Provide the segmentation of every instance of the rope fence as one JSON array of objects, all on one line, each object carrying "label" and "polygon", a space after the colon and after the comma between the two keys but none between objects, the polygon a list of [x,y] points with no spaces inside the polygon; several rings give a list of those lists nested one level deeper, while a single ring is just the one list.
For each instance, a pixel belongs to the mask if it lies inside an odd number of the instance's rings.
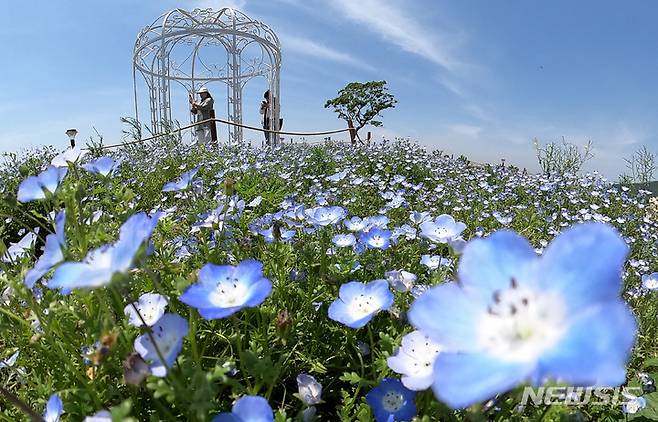
[{"label": "rope fence", "polygon": [[[212,118],[194,123],[163,134],[158,134],[145,138],[137,140],[101,146],[100,149],[106,149],[142,143],[159,138],[160,137],[172,135],[197,126],[212,122],[217,122],[229,125],[237,126],[246,129],[268,133],[278,137],[279,135],[300,136],[318,136],[335,134],[344,132],[348,132],[355,129],[348,128],[316,132],[295,132],[289,131],[271,130],[242,124],[218,118]],[[82,148],[86,150],[87,148]]]}]

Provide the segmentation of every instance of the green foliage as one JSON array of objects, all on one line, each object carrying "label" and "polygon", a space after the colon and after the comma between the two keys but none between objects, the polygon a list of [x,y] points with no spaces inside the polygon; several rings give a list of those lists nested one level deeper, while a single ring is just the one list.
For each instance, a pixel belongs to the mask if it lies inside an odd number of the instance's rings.
[{"label": "green foliage", "polygon": [[[116,421],[208,421],[244,394],[260,394],[271,402],[277,422],[299,421],[305,406],[295,395],[297,374],[310,373],[323,384],[323,403],[318,405],[318,421],[372,421],[372,413],[364,397],[383,377],[397,377],[385,363],[400,344],[402,337],[412,330],[404,316],[413,300],[409,293],[396,292],[394,310],[376,316],[365,329],[353,330],[327,318],[327,309],[344,281],[374,281],[392,269],[404,269],[418,275],[417,284],[432,286],[454,278],[459,255],[443,244],[431,251],[456,263],[431,273],[419,261],[429,248],[425,242],[400,240],[389,251],[367,250],[359,255],[343,247],[328,255],[331,237],[346,230],[332,225],[312,234],[299,230],[293,243],[267,243],[249,227],[252,222],[266,214],[280,212],[282,202],[290,198],[312,207],[320,196],[358,216],[378,215],[389,201],[383,194],[404,189],[405,205],[387,211],[391,227],[409,224],[409,212],[430,210],[435,215],[447,212],[468,225],[463,237],[470,239],[479,225],[488,233],[503,228],[491,211],[515,212],[509,227],[527,237],[536,248],[551,237],[552,230],[570,222],[562,212],[580,213],[580,201],[600,208],[623,235],[636,239],[629,259],[648,262],[656,272],[655,249],[642,240],[645,196],[632,197],[594,179],[580,180],[572,176],[556,179],[534,178],[506,166],[474,167],[466,159],[450,160],[403,141],[356,150],[334,144],[313,148],[285,146],[272,153],[227,147],[220,150],[184,147],[177,136],[109,153],[124,161],[115,177],[104,180],[73,166],[56,197],[21,205],[13,199],[19,182],[28,174],[37,174],[55,154],[47,149],[24,157],[10,156],[2,172],[3,194],[0,250],[20,238],[20,230],[40,226],[42,236],[53,230],[49,214],[66,206],[67,260],[80,260],[91,249],[116,239],[119,226],[134,212],[176,208],[158,226],[153,236],[153,253],[141,261],[138,269],[115,281],[112,287],[63,295],[45,288],[39,302],[23,284],[25,275],[41,252],[42,240],[17,262],[0,264],[0,361],[21,350],[16,366],[0,369],[0,383],[40,414],[49,396],[57,391],[65,403],[64,421],[79,421],[103,408],[111,411]],[[123,308],[145,292],[158,292],[169,297],[168,311],[177,313],[191,322],[181,355],[166,378],[149,377],[138,386],[123,382],[123,364],[143,330],[129,325]],[[229,318],[207,322],[177,299],[196,278],[198,269],[206,263],[234,263],[247,258],[259,259],[274,287],[270,297],[258,308],[246,309]],[[584,413],[592,420],[619,420],[624,417],[617,406],[590,406],[517,409],[519,391],[498,395],[494,406],[452,411],[427,391],[417,394],[418,421],[499,420],[574,420]],[[658,377],[658,309],[657,292],[629,299],[642,330],[629,366],[629,385],[637,384],[637,370]],[[249,202],[261,195],[261,204],[248,208],[227,227],[214,227],[191,233],[190,227],[202,213],[234,200]],[[163,185],[198,165],[201,188],[180,194],[160,192]],[[109,351],[90,364],[83,356],[82,348],[112,338]],[[23,421],[20,411],[0,397],[0,421]],[[644,395],[650,405],[635,418],[652,418],[658,410],[656,392]],[[197,249],[190,257],[178,258],[180,238],[194,243]],[[640,286],[639,274],[629,267],[625,290]],[[329,182],[326,177],[349,168],[351,175],[338,182]],[[558,185],[552,192],[539,190],[548,179]],[[293,280],[292,270],[304,274]],[[371,352],[364,355],[362,345],[366,344]],[[373,183],[355,183],[358,177]]]}]

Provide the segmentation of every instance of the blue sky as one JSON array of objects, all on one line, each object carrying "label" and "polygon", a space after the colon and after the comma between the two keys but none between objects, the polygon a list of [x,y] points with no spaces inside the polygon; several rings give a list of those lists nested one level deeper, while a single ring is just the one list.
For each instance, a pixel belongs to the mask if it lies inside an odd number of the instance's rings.
[{"label": "blue sky", "polygon": [[[385,127],[374,134],[410,137],[425,145],[480,161],[497,162],[502,158],[519,166],[536,169],[532,139],[553,140],[563,137],[582,146],[588,138],[594,142],[596,158],[587,169],[597,169],[613,179],[625,168],[622,159],[644,144],[658,153],[658,33],[658,3],[648,0],[621,3],[603,0],[532,2],[523,1],[425,0],[119,0],[5,2],[0,20],[0,55],[3,59],[0,81],[0,151],[12,151],[35,144],[66,145],[65,128],[77,127],[83,140],[94,134],[95,127],[109,143],[121,139],[120,117],[133,115],[131,55],[137,33],[163,12],[177,7],[184,8],[233,6],[275,28],[283,44],[282,111],[288,130],[334,129],[343,125],[323,104],[348,82],[385,79],[400,103],[395,109],[384,112]],[[244,101],[246,123],[259,124],[258,106],[264,81],[254,81]],[[184,109],[186,97],[173,98]],[[224,115],[224,104],[217,105],[218,113]]]}]

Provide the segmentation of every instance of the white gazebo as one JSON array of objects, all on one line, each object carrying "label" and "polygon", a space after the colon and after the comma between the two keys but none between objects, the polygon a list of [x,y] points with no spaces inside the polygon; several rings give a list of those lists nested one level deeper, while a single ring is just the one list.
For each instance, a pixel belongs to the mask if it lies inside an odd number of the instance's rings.
[{"label": "white gazebo", "polygon": [[[276,106],[269,108],[269,120],[276,123],[271,129],[279,130],[281,47],[278,37],[268,25],[250,18],[243,13],[231,8],[224,8],[220,10],[196,9],[190,12],[179,8],[164,14],[140,32],[135,43],[133,58],[133,71],[135,110],[136,120],[140,120],[138,96],[138,72],[143,78],[148,94],[152,132],[158,133],[172,123],[172,82],[180,84],[187,93],[194,94],[198,89],[211,83],[218,82],[225,84],[227,89],[227,112],[228,120],[239,124],[243,122],[243,88],[252,78],[265,77],[271,94],[275,99]],[[229,142],[241,142],[243,138],[242,128],[238,126],[229,126]],[[187,105],[187,98],[176,99],[176,104]]]}]

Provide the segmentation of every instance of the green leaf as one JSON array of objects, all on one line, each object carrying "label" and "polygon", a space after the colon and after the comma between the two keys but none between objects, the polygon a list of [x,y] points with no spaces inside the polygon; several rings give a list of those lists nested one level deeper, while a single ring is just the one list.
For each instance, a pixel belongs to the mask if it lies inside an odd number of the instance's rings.
[{"label": "green leaf", "polygon": [[345,381],[348,382],[352,384],[360,384],[362,380],[362,378],[355,372],[345,372],[340,378],[341,381]]}]

